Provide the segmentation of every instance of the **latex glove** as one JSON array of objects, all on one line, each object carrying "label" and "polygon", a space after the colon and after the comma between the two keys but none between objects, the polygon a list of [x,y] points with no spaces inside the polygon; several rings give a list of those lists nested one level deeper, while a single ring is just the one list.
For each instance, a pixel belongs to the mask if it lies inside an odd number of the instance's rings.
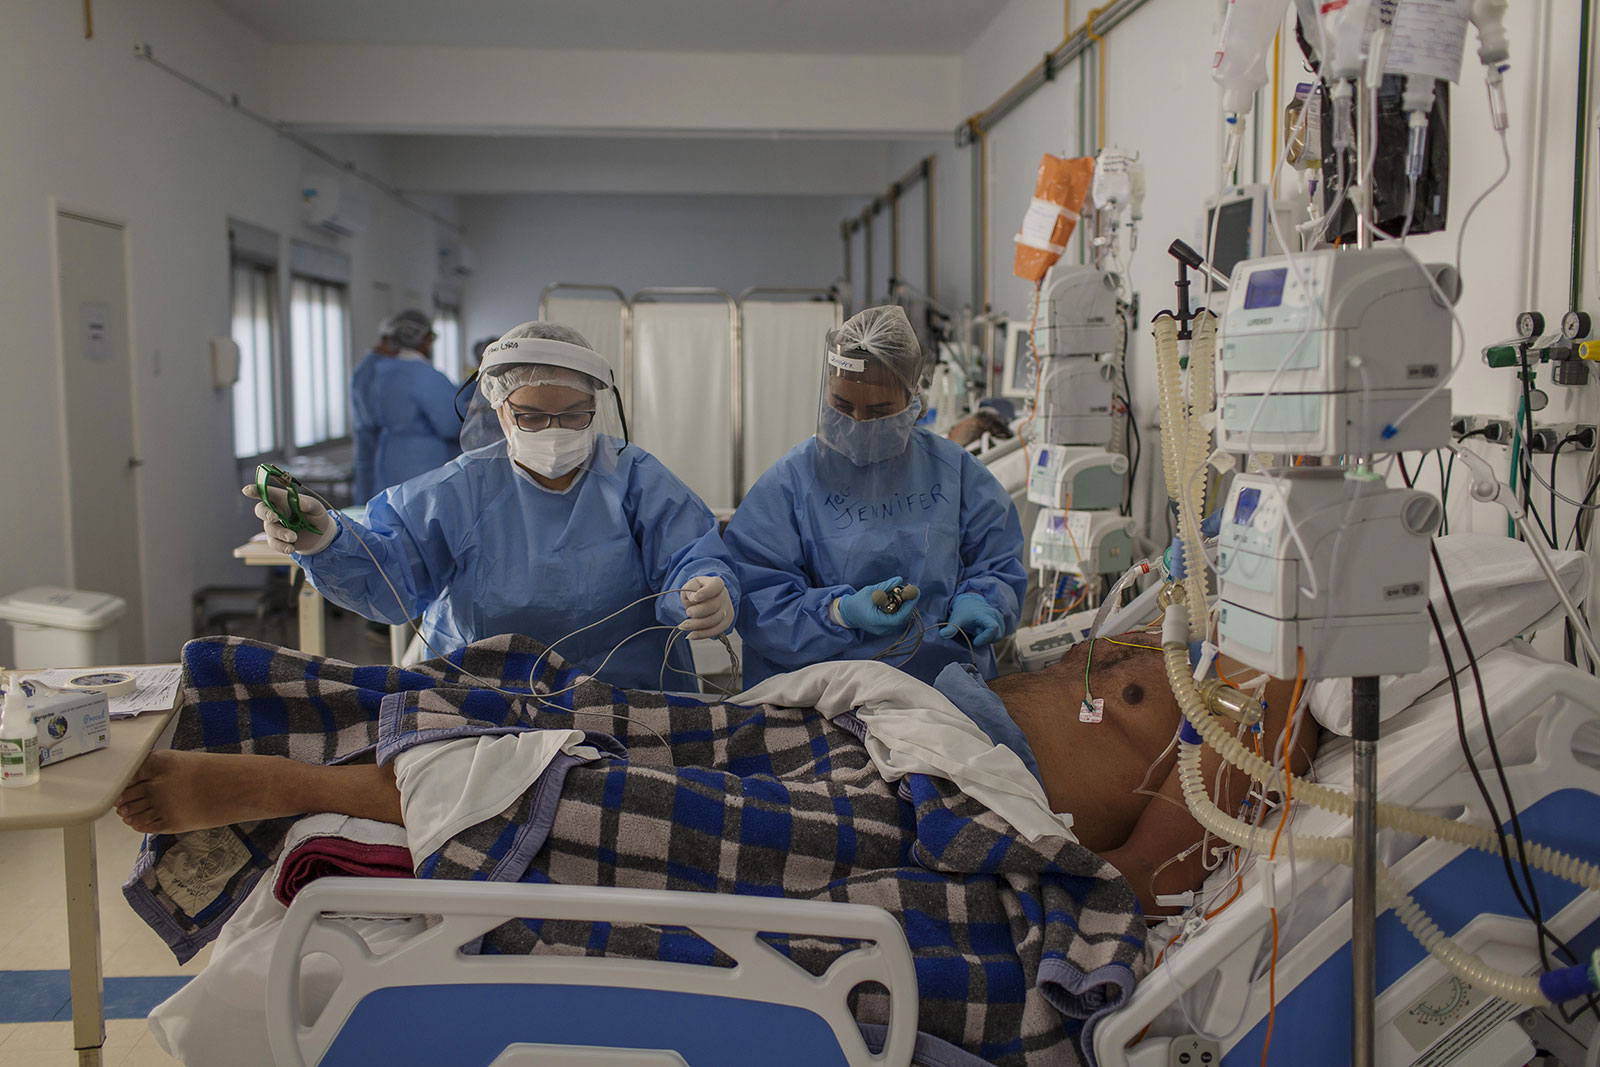
[{"label": "latex glove", "polygon": [[884,613],[871,600],[873,592],[879,590],[888,591],[904,583],[904,578],[897,576],[866,587],[836,601],[840,617],[847,626],[876,635],[886,635],[903,629],[915,609],[915,601],[908,601],[902,604],[898,610],[892,613]]},{"label": "latex glove", "polygon": [[690,640],[715,638],[726,632],[734,621],[735,611],[728,591],[722,578],[714,576],[699,576],[687,580],[680,595],[687,617],[678,627],[688,632]]},{"label": "latex glove", "polygon": [[964,632],[971,636],[972,644],[976,647],[987,646],[1003,636],[1003,615],[985,599],[977,594],[966,593],[958,596],[953,600],[949,619],[940,629],[940,635],[947,639],[955,638],[959,632]]},{"label": "latex glove", "polygon": [[[254,483],[242,487],[243,494],[258,501],[253,509],[256,517],[261,519],[271,547],[285,555],[297,552],[303,555],[310,555],[320,552],[330,544],[338,532],[337,524],[322,504],[307,494],[299,495],[299,504],[302,515],[321,533],[298,533],[285,528],[268,506],[260,500],[258,488]],[[273,503],[281,511],[288,512],[287,491],[275,486],[268,489]]]}]

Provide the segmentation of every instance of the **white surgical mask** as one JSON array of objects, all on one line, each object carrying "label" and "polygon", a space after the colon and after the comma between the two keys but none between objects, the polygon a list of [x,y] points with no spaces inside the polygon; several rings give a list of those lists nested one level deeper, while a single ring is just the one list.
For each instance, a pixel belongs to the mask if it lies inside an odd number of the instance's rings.
[{"label": "white surgical mask", "polygon": [[591,426],[580,430],[565,429],[554,426],[538,431],[514,430],[508,439],[508,451],[511,459],[543,477],[558,478],[570,472],[588,460],[593,451],[595,440],[595,428]]}]

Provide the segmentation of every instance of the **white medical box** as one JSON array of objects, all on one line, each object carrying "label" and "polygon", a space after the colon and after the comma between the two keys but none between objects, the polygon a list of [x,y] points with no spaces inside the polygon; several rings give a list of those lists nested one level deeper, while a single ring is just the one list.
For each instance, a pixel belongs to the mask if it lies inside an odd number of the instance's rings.
[{"label": "white medical box", "polygon": [[23,681],[24,692],[28,694],[25,705],[37,728],[41,767],[49,766],[71,757],[107,747],[109,743],[108,699],[102,691],[63,691]]},{"label": "white medical box", "polygon": [[107,593],[39,585],[0,598],[0,619],[11,623],[13,630],[13,666],[20,669],[87,666],[119,662],[121,654],[116,624],[127,609],[124,599]]}]

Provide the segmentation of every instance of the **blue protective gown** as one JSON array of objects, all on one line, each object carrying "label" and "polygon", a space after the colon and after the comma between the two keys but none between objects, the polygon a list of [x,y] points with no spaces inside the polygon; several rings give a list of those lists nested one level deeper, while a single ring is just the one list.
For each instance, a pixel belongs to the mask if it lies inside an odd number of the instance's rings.
[{"label": "blue protective gown", "polygon": [[353,496],[358,503],[367,502],[380,488],[375,484],[375,464],[379,435],[379,428],[374,411],[372,388],[377,363],[388,357],[376,351],[369,351],[360,361],[352,373],[350,388],[350,400],[352,413],[353,463]]},{"label": "blue protective gown", "polygon": [[[455,387],[447,377],[423,360],[403,357],[378,358],[367,392],[372,420],[377,429],[372,495],[441,466],[459,454],[458,435],[462,425],[454,406]],[[358,504],[371,498],[357,495]]]},{"label": "blue protective gown", "polygon": [[[629,638],[647,627],[675,626],[686,618],[679,594],[672,593],[631,606],[614,618],[576,636],[565,636],[651,593],[679,588],[693,576],[722,577],[736,607],[740,599],[737,578],[717,533],[717,522],[704,503],[660,462],[641,449],[601,434],[597,439],[598,462],[563,493],[545,489],[508,459],[504,440],[467,453],[437,469],[380,493],[369,505],[366,526],[340,515],[341,531],[320,554],[294,557],[323,596],[369,618],[397,624],[420,613],[422,633],[440,654],[448,654],[472,641],[508,632],[532,636],[587,671],[623,688],[693,690],[697,688],[687,636],[676,639],[662,680],[669,631],[659,629]],[[360,534],[405,602],[400,607],[358,539]],[[603,669],[601,661],[627,638]]]},{"label": "blue protective gown", "polygon": [[[743,500],[723,535],[738,570],[743,594],[737,625],[745,644],[743,685],[749,687],[772,675],[830,659],[872,659],[900,639],[899,632],[879,637],[833,622],[829,609],[835,599],[898,575],[919,587],[917,627],[945,622],[956,594],[978,593],[1000,612],[1008,635],[1016,626],[1026,585],[1021,524],[1010,498],[986,468],[954,442],[919,429],[912,431],[906,454],[862,470],[812,438],[798,445],[765,472]],[[988,646],[971,653],[961,636],[948,640],[929,628],[914,656],[889,655],[886,661],[931,684],[946,664],[972,662],[987,679],[996,674],[995,657]],[[848,486],[870,483],[887,488],[872,497],[856,494]]]}]

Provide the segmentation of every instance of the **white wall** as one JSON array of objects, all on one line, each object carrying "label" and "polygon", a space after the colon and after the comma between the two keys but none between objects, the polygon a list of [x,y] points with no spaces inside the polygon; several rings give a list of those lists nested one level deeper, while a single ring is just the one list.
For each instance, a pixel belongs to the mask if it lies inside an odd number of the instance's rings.
[{"label": "white wall", "polygon": [[[435,260],[435,225],[374,193],[372,226],[363,238],[340,241],[318,237],[296,221],[303,152],[132,56],[131,42],[148,41],[159,58],[266,111],[265,47],[251,32],[202,0],[140,0],[95,6],[95,38],[85,41],[81,6],[33,0],[8,4],[0,51],[0,146],[7,161],[0,173],[0,318],[6,325],[0,366],[0,426],[7,460],[0,468],[0,494],[9,504],[0,545],[0,593],[38,583],[70,584],[61,411],[59,354],[50,235],[54,202],[127,225],[136,442],[141,459],[139,513],[126,518],[142,527],[148,657],[172,658],[189,632],[189,596],[198,585],[252,580],[228,553],[254,526],[240,494],[232,450],[231,395],[210,387],[206,341],[229,330],[228,217],[274,228],[286,242],[290,237],[338,244],[353,258],[352,311],[360,347],[375,322],[373,281],[389,281],[396,291],[430,292]],[[369,169],[382,165],[374,145],[358,138],[325,141],[336,154],[355,157]],[[0,663],[9,660],[10,632],[0,633]]]},{"label": "white wall", "polygon": [[843,270],[838,221],[860,208],[860,201],[826,197],[532,195],[461,198],[461,218],[478,258],[478,268],[465,287],[465,327],[469,340],[498,333],[538,315],[539,296],[547,285],[558,282],[614,285],[629,294],[646,286],[715,286],[736,296],[748,286],[829,286]]},{"label": "white wall", "polygon": [[[1512,174],[1471,221],[1461,265],[1468,290],[1459,308],[1466,335],[1466,357],[1455,382],[1455,410],[1512,416],[1516,407],[1514,375],[1484,367],[1478,357],[1482,345],[1509,336],[1515,315],[1526,307],[1541,309],[1554,322],[1567,307],[1578,39],[1579,0],[1536,0],[1513,5],[1507,21],[1514,57],[1505,85],[1511,111]],[[1215,192],[1220,156],[1218,94],[1209,79],[1209,62],[1224,6],[1220,0],[1152,0],[1106,36],[1106,141],[1142,153],[1148,184],[1139,247],[1130,267],[1143,318],[1131,351],[1130,372],[1142,423],[1154,420],[1155,396],[1148,332],[1149,315],[1173,302],[1175,270],[1164,249],[1175,236],[1193,242],[1205,200]],[[1015,314],[1027,313],[1033,287],[1011,276],[1012,243],[1043,152],[1074,155],[1095,145],[1092,108],[1087,132],[1079,122],[1079,65],[1074,63],[993,129],[988,138],[989,276],[992,305]],[[1062,5],[1051,0],[1013,0],[962,56],[961,114],[972,114],[988,106],[1062,37]],[[1499,142],[1490,128],[1474,38],[1469,44],[1462,84],[1453,92],[1450,230],[1413,239],[1419,255],[1432,260],[1452,260],[1467,208],[1502,169]],[[967,225],[973,148],[955,149],[948,140],[940,150],[940,296],[957,305],[970,301],[972,290]],[[1552,386],[1543,372],[1539,381],[1553,396],[1546,420],[1600,420],[1600,383],[1575,390]],[[1597,314],[1595,177],[1590,163],[1583,308]],[[1472,508],[1458,478],[1449,503],[1457,527],[1504,530],[1504,513]],[[1305,75],[1291,32],[1283,44],[1283,94]],[[1584,462],[1562,458],[1563,490],[1580,494]],[[1505,471],[1509,460],[1504,448],[1483,450]],[[1256,166],[1248,143],[1244,154],[1246,178]],[[891,153],[891,173],[910,161]],[[1563,526],[1570,526],[1573,510],[1563,505]],[[1153,435],[1146,434],[1147,459],[1153,459]],[[1096,72],[1092,61],[1084,72],[1092,85]],[[1540,99],[1546,108],[1542,121],[1535,121]]]}]

